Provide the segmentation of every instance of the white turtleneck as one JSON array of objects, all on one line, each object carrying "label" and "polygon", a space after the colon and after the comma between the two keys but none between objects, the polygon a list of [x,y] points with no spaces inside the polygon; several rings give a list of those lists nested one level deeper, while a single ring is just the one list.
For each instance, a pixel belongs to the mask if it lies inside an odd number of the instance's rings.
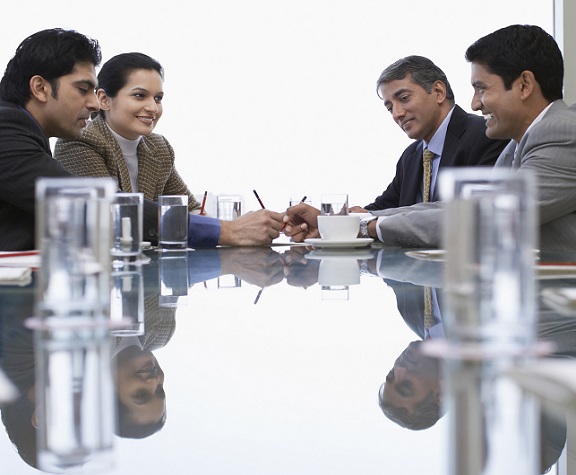
[{"label": "white turtleneck", "polygon": [[133,193],[134,192],[138,192],[138,163],[137,148],[143,136],[140,136],[134,140],[127,139],[119,135],[108,126],[108,127],[115,138],[118,142],[123,154],[129,173]]}]

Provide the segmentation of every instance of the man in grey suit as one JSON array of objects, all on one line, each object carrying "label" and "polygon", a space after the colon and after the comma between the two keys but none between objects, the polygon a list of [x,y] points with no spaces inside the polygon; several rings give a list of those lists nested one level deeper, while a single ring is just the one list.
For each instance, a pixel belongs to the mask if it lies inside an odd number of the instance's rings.
[{"label": "man in grey suit", "polygon": [[[576,108],[565,105],[562,91],[564,71],[562,55],[553,37],[537,26],[525,25],[512,25],[496,31],[480,39],[467,49],[466,58],[471,64],[471,80],[474,91],[471,108],[482,112],[486,120],[488,138],[511,140],[498,159],[495,166],[533,170],[537,178],[541,249],[574,249],[576,245]],[[396,209],[373,212],[379,217],[363,226],[366,234],[380,240],[387,245],[406,247],[440,247],[442,234],[442,203],[421,203]],[[296,241],[318,236],[316,218],[318,211],[304,205],[299,205],[288,210],[288,223],[284,231]]]}]

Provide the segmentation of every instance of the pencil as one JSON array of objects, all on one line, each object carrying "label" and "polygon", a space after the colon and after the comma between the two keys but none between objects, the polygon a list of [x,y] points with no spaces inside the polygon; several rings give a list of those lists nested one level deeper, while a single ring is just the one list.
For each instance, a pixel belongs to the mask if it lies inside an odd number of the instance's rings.
[{"label": "pencil", "polygon": [[204,212],[207,196],[207,191],[204,192],[204,193],[202,202],[200,210],[200,214],[201,216]]},{"label": "pencil", "polygon": [[265,207],[257,192],[255,191],[257,190],[253,190],[253,192],[256,197],[258,201],[261,206],[262,209],[265,209]]}]

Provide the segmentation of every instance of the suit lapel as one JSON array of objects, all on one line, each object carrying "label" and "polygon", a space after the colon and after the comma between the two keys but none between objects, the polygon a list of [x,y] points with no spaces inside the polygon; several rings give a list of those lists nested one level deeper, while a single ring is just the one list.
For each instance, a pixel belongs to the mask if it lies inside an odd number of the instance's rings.
[{"label": "suit lapel", "polygon": [[139,174],[138,183],[139,191],[148,197],[156,197],[159,193],[154,184],[159,184],[160,180],[154,179],[156,171],[155,168],[156,164],[154,158],[155,156],[154,145],[143,136],[138,148],[138,166]]},{"label": "suit lapel", "polygon": [[503,150],[495,163],[494,167],[499,167],[512,168],[513,164],[514,156],[514,152],[516,148],[516,142],[512,139],[506,146]]},{"label": "suit lapel", "polygon": [[99,115],[93,122],[95,126],[104,138],[112,147],[110,159],[108,161],[107,166],[111,175],[117,177],[119,188],[120,189],[126,192],[133,192],[128,169],[124,159],[122,151],[117,141],[108,127],[104,119]]},{"label": "suit lapel", "polygon": [[408,158],[406,162],[408,166],[404,173],[404,182],[402,186],[402,190],[399,204],[402,206],[417,202],[419,198],[419,192],[421,188],[421,184],[423,179],[423,168],[422,164],[423,144],[421,140],[419,145],[415,147],[412,155]]}]

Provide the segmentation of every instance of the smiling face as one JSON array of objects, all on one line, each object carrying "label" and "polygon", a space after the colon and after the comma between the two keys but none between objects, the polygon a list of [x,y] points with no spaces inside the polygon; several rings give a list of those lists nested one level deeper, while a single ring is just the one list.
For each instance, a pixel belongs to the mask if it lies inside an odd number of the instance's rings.
[{"label": "smiling face", "polygon": [[77,63],[71,73],[58,78],[56,91],[53,90],[52,85],[48,82],[44,82],[46,89],[42,97],[44,103],[40,114],[33,114],[43,129],[47,137],[55,137],[72,139],[80,137],[81,129],[85,127],[91,113],[99,109],[98,102],[94,92],[94,88],[97,80],[94,65],[90,63]]},{"label": "smiling face", "polygon": [[116,360],[117,366],[117,378],[116,383],[118,396],[121,403],[130,411],[131,419],[134,423],[140,425],[154,423],[161,419],[165,411],[164,374],[152,352],[142,350],[136,346],[130,346],[119,353]]},{"label": "smiling face", "polygon": [[440,81],[436,81],[430,93],[414,82],[410,74],[404,78],[383,83],[380,89],[380,96],[384,101],[385,108],[391,113],[394,120],[411,139],[418,140],[422,139],[429,142],[451,108],[446,99],[446,86]]},{"label": "smiling face", "polygon": [[486,135],[493,139],[512,139],[519,142],[533,118],[525,118],[522,103],[522,81],[520,77],[512,83],[511,89],[507,90],[501,77],[492,73],[483,65],[476,63],[471,63],[471,82],[474,89],[474,93],[471,105],[473,110],[482,112],[486,119]]},{"label": "smiling face", "polygon": [[439,400],[440,388],[440,383],[438,369],[438,361],[422,354],[419,347],[421,342],[412,342],[396,360],[393,368],[386,377],[386,383],[384,387],[384,398],[391,407],[404,408],[409,414],[413,414],[420,403],[431,393]]},{"label": "smiling face", "polygon": [[134,140],[143,135],[148,135],[152,133],[163,112],[162,101],[164,95],[162,78],[156,70],[138,69],[129,74],[125,86],[119,90],[117,96],[110,98],[102,88],[97,91],[101,109],[105,112],[106,123],[117,133],[128,140]]}]

